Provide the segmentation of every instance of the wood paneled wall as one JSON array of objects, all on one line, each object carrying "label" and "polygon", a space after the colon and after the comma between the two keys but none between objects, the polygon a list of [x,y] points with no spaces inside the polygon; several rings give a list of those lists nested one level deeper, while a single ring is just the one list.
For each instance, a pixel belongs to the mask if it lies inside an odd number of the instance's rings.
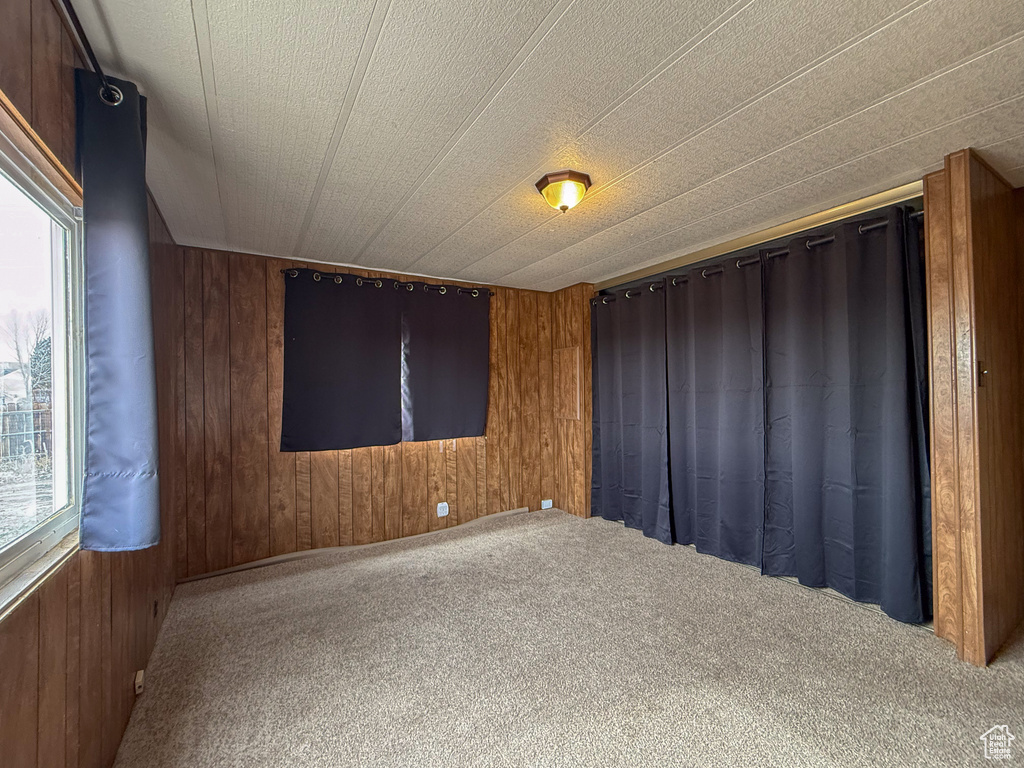
[{"label": "wood paneled wall", "polygon": [[176,369],[174,348],[180,341],[180,319],[173,291],[167,292],[181,263],[177,249],[151,201],[150,206],[151,250],[160,419],[161,524],[164,534],[160,546],[136,552],[112,553],[76,552],[0,623],[0,764],[6,768],[104,768],[112,764],[135,699],[134,673],[145,667],[174,591],[174,513],[183,501],[173,468],[182,452],[179,445],[182,423],[176,407],[182,372]]},{"label": "wood paneled wall", "polygon": [[[542,499],[552,499],[555,506],[583,516],[589,513],[589,389],[583,394],[589,374],[589,286],[578,285],[555,294],[495,287],[491,301],[488,429],[485,437],[311,453],[283,453],[279,450],[283,373],[284,268],[307,266],[300,262],[250,255],[181,248],[182,354],[184,381],[180,407],[185,419],[183,443],[184,514],[179,515],[177,577],[184,578],[295,551],[380,541],[449,527],[487,514],[523,507],[538,509]],[[554,350],[575,347],[586,374],[562,382],[583,405],[576,419],[555,419]],[[405,279],[402,275],[344,268],[364,276]],[[449,517],[437,518],[436,505],[448,501]]]},{"label": "wood paneled wall", "polygon": [[75,174],[75,115],[74,68],[83,66],[70,33],[64,24],[62,16],[50,0],[4,0],[0,21],[0,89],[67,170]]},{"label": "wood paneled wall", "polygon": [[944,169],[925,178],[926,237],[930,328],[934,598],[936,634],[955,643],[959,657],[978,665],[986,664],[1024,618],[1024,318],[1018,296],[1024,245],[1019,235],[1024,209],[1024,192],[1015,191],[970,149],[947,156]]}]

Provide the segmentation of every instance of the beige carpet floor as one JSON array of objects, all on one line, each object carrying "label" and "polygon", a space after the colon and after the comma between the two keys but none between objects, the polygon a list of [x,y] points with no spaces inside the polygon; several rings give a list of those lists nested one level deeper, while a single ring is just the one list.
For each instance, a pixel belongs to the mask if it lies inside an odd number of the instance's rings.
[{"label": "beige carpet floor", "polygon": [[1024,761],[1024,640],[1020,635],[988,670],[958,663],[952,647],[920,628],[898,624],[879,613],[676,546],[667,547],[610,521],[577,519],[556,510],[497,518],[421,538],[353,549],[178,586],[118,757],[117,768],[335,766],[922,766],[986,765],[980,735],[994,725],[1006,724],[1017,737],[1013,764]]}]

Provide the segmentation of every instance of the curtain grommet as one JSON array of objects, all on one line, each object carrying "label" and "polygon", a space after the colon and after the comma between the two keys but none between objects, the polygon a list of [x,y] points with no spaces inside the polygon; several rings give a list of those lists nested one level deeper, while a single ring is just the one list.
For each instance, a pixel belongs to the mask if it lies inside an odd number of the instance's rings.
[{"label": "curtain grommet", "polygon": [[290,270],[286,270],[286,274],[291,277],[293,278],[297,277],[299,273],[297,269],[288,269]]},{"label": "curtain grommet", "polygon": [[110,106],[117,106],[123,101],[124,97],[120,89],[107,83],[100,87],[99,92],[100,101]]},{"label": "curtain grommet", "polygon": [[375,287],[378,288],[382,288],[383,286],[383,281],[377,278],[374,282]]},{"label": "curtain grommet", "polygon": [[344,279],[340,276],[335,276],[334,279],[335,284],[342,284],[343,280]]},{"label": "curtain grommet", "polygon": [[609,304],[609,297],[605,295],[602,299],[601,303],[605,305]]},{"label": "curtain grommet", "polygon": [[357,277],[355,282],[357,286],[361,287],[363,284],[363,280],[361,277]]},{"label": "curtain grommet", "polygon": [[314,272],[312,277],[314,281],[319,282],[321,281],[321,274],[317,272]]},{"label": "curtain grommet", "polygon": [[702,269],[701,274],[702,278],[706,279],[707,277],[707,269],[705,268],[706,269]]},{"label": "curtain grommet", "polygon": [[446,287],[442,285],[439,290],[439,292],[441,295],[445,295],[446,293]]}]

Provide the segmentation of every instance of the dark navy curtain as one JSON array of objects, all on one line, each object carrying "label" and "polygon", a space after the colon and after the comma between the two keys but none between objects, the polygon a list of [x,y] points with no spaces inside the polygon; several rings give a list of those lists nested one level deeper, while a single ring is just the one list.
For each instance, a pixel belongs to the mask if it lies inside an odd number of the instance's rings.
[{"label": "dark navy curtain", "polygon": [[430,285],[421,282],[397,283],[402,300],[402,425],[403,441],[419,441],[481,436],[485,434],[489,384],[490,294],[488,289]]},{"label": "dark navy curtain", "polygon": [[401,297],[392,280],[369,279],[350,274],[323,273],[313,269],[292,269],[285,273],[284,362],[281,451],[320,451],[395,444],[402,440],[401,401]]},{"label": "dark navy curtain", "polygon": [[[649,284],[595,299],[592,320],[594,360],[593,514],[626,522],[661,540],[694,544],[699,551],[761,568],[765,574],[795,576],[804,584],[834,589],[856,600],[878,603],[889,616],[909,623],[928,620],[931,610],[931,549],[924,282],[920,221],[902,208],[893,208],[875,216],[836,225],[752,253],[740,254],[666,278],[653,292]],[[670,510],[667,538],[665,528],[662,455],[667,455]],[[667,454],[655,439],[667,425]],[[667,409],[662,413],[657,402],[663,383]]]},{"label": "dark navy curtain", "polygon": [[672,542],[669,501],[664,282],[657,282],[594,300],[592,310],[594,436],[592,514],[612,520],[622,520],[625,524],[665,543]]},{"label": "dark navy curtain", "polygon": [[697,551],[759,567],[761,560],[764,484],[764,404],[762,348],[761,265],[757,252],[720,264],[692,270],[667,280],[667,352],[672,516],[676,542],[695,545]]},{"label": "dark navy curtain", "polygon": [[766,488],[763,569],[766,574],[795,576],[805,585],[832,588],[855,600],[878,603],[888,615],[905,622],[923,622],[930,613],[922,516],[924,501],[919,472],[915,353],[912,348],[911,292],[902,212],[894,208],[879,222],[845,224],[820,237],[793,239],[785,253],[768,259],[765,274],[765,351],[767,382]]},{"label": "dark navy curtain", "polygon": [[148,213],[145,174],[145,102],[133,83],[111,78],[122,99],[115,105],[100,97],[101,80],[91,72],[76,70],[78,159],[84,192],[85,334],[87,376],[86,399],[86,445],[80,539],[82,549],[105,551],[142,549],[157,544],[160,538],[155,370],[150,287]]}]

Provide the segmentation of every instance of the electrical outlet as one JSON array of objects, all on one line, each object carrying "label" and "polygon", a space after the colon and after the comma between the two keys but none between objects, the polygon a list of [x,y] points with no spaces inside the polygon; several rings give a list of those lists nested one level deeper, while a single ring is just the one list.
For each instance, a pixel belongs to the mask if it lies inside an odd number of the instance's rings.
[{"label": "electrical outlet", "polygon": [[437,517],[446,517],[449,513],[449,506],[447,502],[440,502],[437,506]]},{"label": "electrical outlet", "polygon": [[140,670],[136,672],[134,683],[134,686],[136,695],[142,695],[144,688],[144,670]]},{"label": "electrical outlet", "polygon": [[550,499],[546,499],[541,501],[541,510],[551,509],[553,506],[553,501]]}]

